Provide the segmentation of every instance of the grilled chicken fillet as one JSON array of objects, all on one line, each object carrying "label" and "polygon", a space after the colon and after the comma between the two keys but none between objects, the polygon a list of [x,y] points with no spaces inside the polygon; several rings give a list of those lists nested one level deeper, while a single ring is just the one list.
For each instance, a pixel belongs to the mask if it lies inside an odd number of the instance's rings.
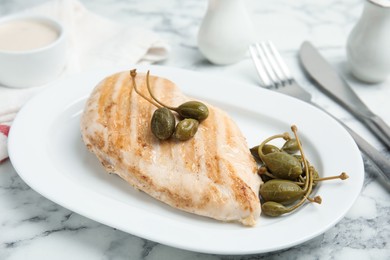
[{"label": "grilled chicken fillet", "polygon": [[[107,172],[114,173],[118,175],[134,187],[171,206],[188,212],[224,221],[237,221],[249,226],[255,225],[261,211],[258,193],[261,181],[256,172],[256,164],[249,151],[245,139],[237,126],[227,114],[218,108],[208,105],[209,115],[207,119],[200,123],[198,131],[192,139],[184,142],[178,141],[173,138],[160,142],[152,133],[150,127],[151,116],[157,108],[144,99],[134,91],[132,82],[128,71],[109,76],[99,83],[93,91],[87,102],[81,120],[81,126],[82,138],[88,149],[98,157]],[[163,103],[173,106],[177,106],[187,101],[191,100],[183,94],[175,84],[168,80],[157,76],[150,76],[151,87],[153,92]],[[149,96],[146,85],[146,75],[139,72],[135,79],[137,87],[145,96]]]}]

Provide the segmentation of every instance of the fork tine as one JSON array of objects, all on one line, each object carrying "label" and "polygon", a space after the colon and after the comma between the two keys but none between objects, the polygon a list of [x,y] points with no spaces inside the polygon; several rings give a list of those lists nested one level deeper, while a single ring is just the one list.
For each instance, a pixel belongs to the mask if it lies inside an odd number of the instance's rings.
[{"label": "fork tine", "polygon": [[277,57],[278,52],[273,47],[272,43],[268,41],[269,42],[265,42],[261,43],[261,46],[263,50],[265,55],[265,59],[267,60],[269,70],[272,70],[275,75],[274,81],[276,86],[277,87],[282,86],[286,86],[284,85],[288,84],[288,80],[285,75],[276,57]]},{"label": "fork tine", "polygon": [[275,46],[272,42],[268,41],[268,44],[271,51],[276,60],[277,64],[279,65],[278,67],[282,73],[284,77],[288,82],[287,83],[291,84],[293,80],[292,74],[290,72],[285,62],[282,58],[278,51],[277,51]]},{"label": "fork tine", "polygon": [[263,84],[267,88],[277,88],[281,86],[285,86],[293,83],[293,79],[289,70],[286,64],[283,60],[273,43],[270,41],[258,43],[251,45],[249,49],[256,68],[258,72],[260,78]]},{"label": "fork tine", "polygon": [[270,42],[261,42],[261,47],[265,55],[265,60],[267,61],[269,70],[271,70],[272,71],[274,75],[273,79],[276,86],[277,87],[281,85],[285,85],[285,77],[282,71],[280,70],[279,65],[276,60],[274,56],[275,56],[271,49]]},{"label": "fork tine", "polygon": [[258,48],[257,44],[254,44],[249,47],[249,50],[252,58],[255,65],[255,67],[263,84],[266,88],[271,88],[274,86],[273,85],[272,81],[268,75],[266,70],[259,56],[258,52]]},{"label": "fork tine", "polygon": [[264,67],[267,74],[271,80],[273,84],[271,84],[275,87],[277,87],[278,83],[278,78],[274,71],[270,62],[271,61],[268,56],[267,53],[264,43],[263,42],[259,44],[256,44],[256,49],[260,59]]},{"label": "fork tine", "polygon": [[[304,89],[297,84],[291,74],[286,64],[272,42],[268,41],[267,43],[262,43],[259,45],[253,44],[250,48],[250,52],[260,76],[261,81],[268,80],[271,84],[263,85],[261,86],[272,89],[284,94],[309,102],[311,101],[311,95]],[[267,71],[273,71],[275,76],[276,74],[278,79],[271,79],[267,73]],[[261,57],[257,50],[260,50],[262,53]]]}]

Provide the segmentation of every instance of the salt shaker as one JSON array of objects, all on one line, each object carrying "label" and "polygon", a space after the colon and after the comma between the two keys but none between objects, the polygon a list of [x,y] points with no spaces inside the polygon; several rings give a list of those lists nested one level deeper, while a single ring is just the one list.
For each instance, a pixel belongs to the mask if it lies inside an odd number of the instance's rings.
[{"label": "salt shaker", "polygon": [[347,57],[349,66],[353,75],[360,80],[371,83],[376,83],[385,80],[390,74],[390,0],[365,0],[364,9],[362,15],[349,36],[347,42]]},{"label": "salt shaker", "polygon": [[220,65],[224,65],[234,63],[238,61],[244,57],[247,51],[249,46],[253,41],[254,34],[253,25],[245,6],[243,0],[209,0],[207,12],[206,13],[201,24],[198,34],[198,46],[203,55],[211,62]]}]

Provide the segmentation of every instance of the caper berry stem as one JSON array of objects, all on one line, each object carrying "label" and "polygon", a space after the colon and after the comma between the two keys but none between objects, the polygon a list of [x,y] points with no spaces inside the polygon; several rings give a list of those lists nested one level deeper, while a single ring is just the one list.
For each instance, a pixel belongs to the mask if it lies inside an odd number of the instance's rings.
[{"label": "caper berry stem", "polygon": [[282,138],[286,140],[292,139],[291,138],[287,132],[286,133],[274,135],[270,137],[269,137],[262,142],[258,147],[258,153],[260,158],[263,158],[265,156],[262,150],[263,150],[264,145],[265,145],[269,142],[273,140],[278,138]]},{"label": "caper berry stem", "polygon": [[323,177],[323,178],[314,179],[314,181],[320,181],[331,180],[336,179],[345,180],[349,178],[349,176],[344,172],[343,171],[340,175],[336,176]]},{"label": "caper berry stem", "polygon": [[266,167],[263,166],[258,169],[258,174],[261,175],[265,175],[273,179],[277,179],[277,177],[273,175],[273,174],[268,171]]},{"label": "caper berry stem", "polygon": [[[308,190],[307,191],[301,200],[296,204],[290,207],[286,208],[285,213],[287,213],[291,212],[299,207],[307,200],[311,201],[308,197],[312,190],[312,186],[313,182],[311,181],[310,181],[308,186]],[[312,171],[309,171],[308,178],[305,179],[312,179]]]},{"label": "caper berry stem", "polygon": [[[323,181],[339,179],[341,180],[345,180],[349,178],[349,176],[344,172],[342,173],[341,174],[336,176],[332,176],[320,178],[313,178],[313,182]],[[296,184],[301,186],[305,184],[302,180],[299,182],[295,182]]]},{"label": "caper berry stem", "polygon": [[177,108],[176,107],[172,107],[168,106],[157,99],[154,95],[152,91],[150,86],[149,77],[150,72],[148,69],[146,76],[146,82],[148,91],[151,96],[155,102],[156,102],[160,105],[176,112],[177,112]]},{"label": "caper berry stem", "polygon": [[144,95],[138,90],[135,80],[136,74],[137,76],[136,69],[132,69],[134,70],[130,70],[130,75],[132,79],[133,87],[136,93],[142,97],[150,103],[157,107],[157,108],[161,108],[161,106],[157,103],[152,100]]},{"label": "caper berry stem", "polygon": [[307,200],[309,200],[309,201],[314,203],[321,204],[322,202],[322,198],[319,196],[317,196],[313,198],[309,198],[308,196]]},{"label": "caper berry stem", "polygon": [[313,185],[313,168],[309,169],[307,159],[306,161],[305,155],[303,151],[299,137],[297,133],[297,128],[294,124],[291,128],[297,141],[298,147],[303,160],[305,169],[306,175],[305,185],[303,190],[307,192],[305,194],[304,196],[298,203],[287,209],[290,213],[293,209],[294,210],[302,205],[306,199],[312,202],[316,202],[319,201],[320,197],[316,199],[310,199],[309,196],[311,194]]},{"label": "caper berry stem", "polygon": [[296,126],[292,124],[291,129],[293,132],[302,158],[303,164],[304,162],[304,167],[306,174],[305,186],[304,186],[303,190],[306,191],[308,190],[308,186],[310,186],[310,182],[311,182],[311,186],[313,181],[312,178],[308,178],[310,172],[309,170],[308,163],[307,161],[302,147],[301,142],[297,133],[298,130]]}]

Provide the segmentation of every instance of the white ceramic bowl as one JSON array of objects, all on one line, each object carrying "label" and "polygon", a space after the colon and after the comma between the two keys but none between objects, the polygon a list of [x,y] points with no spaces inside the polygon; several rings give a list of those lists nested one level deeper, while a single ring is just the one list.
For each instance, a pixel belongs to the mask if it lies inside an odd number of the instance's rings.
[{"label": "white ceramic bowl", "polygon": [[24,88],[42,85],[56,78],[62,71],[66,62],[66,47],[65,32],[63,26],[57,21],[47,17],[34,15],[18,15],[16,16],[11,16],[6,18],[0,19],[0,26],[9,25],[13,22],[35,22],[53,29],[57,32],[57,37],[51,42],[39,47],[23,50],[14,50],[0,49],[0,86],[19,88]]}]

